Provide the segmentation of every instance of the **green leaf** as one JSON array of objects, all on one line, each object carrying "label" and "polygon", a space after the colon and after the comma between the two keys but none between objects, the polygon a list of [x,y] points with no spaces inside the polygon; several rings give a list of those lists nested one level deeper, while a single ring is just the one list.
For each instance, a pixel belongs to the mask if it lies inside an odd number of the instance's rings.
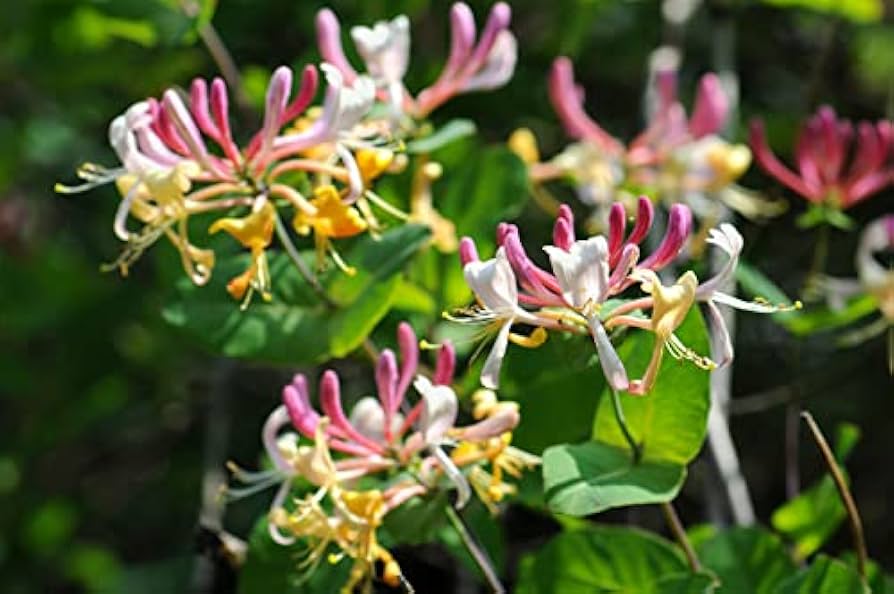
[{"label": "green leaf", "polygon": [[[826,474],[816,483],[777,509],[771,517],[771,523],[776,530],[794,543],[794,556],[800,560],[805,559],[818,550],[837,530],[846,517],[846,510],[841,502],[839,493],[832,478]],[[852,424],[844,423],[838,426],[835,444],[835,453],[838,463],[842,465],[860,438],[859,428]],[[846,479],[848,474],[842,469]]]},{"label": "green leaf", "polygon": [[558,441],[576,442],[587,439],[591,431],[593,417],[604,382],[604,377],[595,359],[592,343],[588,337],[572,336],[553,333],[541,347],[534,349],[510,347],[501,372],[500,397],[519,402],[522,419],[533,419],[535,422],[522,422],[513,433],[513,443],[523,449],[539,454]]},{"label": "green leaf", "polygon": [[332,565],[327,561],[325,553],[315,568],[302,568],[301,563],[305,560],[307,551],[306,543],[299,542],[290,546],[279,545],[271,539],[268,533],[266,517],[262,517],[255,525],[249,538],[246,558],[239,575],[239,594],[277,593],[282,594],[309,594],[319,592],[338,592],[347,581],[351,565],[349,560]]},{"label": "green leaf", "polygon": [[831,330],[845,326],[857,321],[875,312],[878,308],[877,298],[870,294],[865,294],[850,300],[842,309],[833,309],[826,306],[820,306],[800,313],[785,320],[785,325],[790,331],[799,336],[805,336],[817,332]]},{"label": "green leaf", "polygon": [[[270,270],[273,281],[274,299],[267,304],[257,297],[243,312],[225,291],[226,281],[246,268],[245,258],[237,258],[218,266],[210,283],[204,287],[196,287],[184,278],[178,285],[179,299],[164,309],[163,314],[166,320],[208,349],[226,356],[247,358],[277,363],[312,363],[335,357],[342,357],[355,350],[389,310],[399,286],[401,268],[427,240],[429,233],[425,226],[407,225],[388,231],[378,241],[367,236],[357,241],[345,258],[358,270],[354,276],[348,276],[337,270],[330,271],[322,279],[329,297],[339,305],[335,310],[327,308],[311,290],[284,253],[269,254]],[[308,254],[305,259],[309,263],[313,257]]]},{"label": "green leaf", "polygon": [[787,8],[803,8],[838,16],[860,23],[867,23],[879,21],[883,17],[884,8],[882,0],[763,0],[764,3]]},{"label": "green leaf", "polygon": [[773,594],[869,594],[869,590],[862,583],[858,574],[844,563],[824,555],[819,555],[808,568],[786,580],[775,589]]},{"label": "green leaf", "polygon": [[[645,396],[620,395],[623,411],[635,440],[642,445],[642,460],[683,465],[688,464],[699,452],[705,439],[710,399],[710,373],[686,362],[679,362],[666,353],[653,391]],[[617,350],[631,378],[640,376],[647,366],[652,352],[653,334],[638,331],[626,339]],[[627,443],[616,421],[608,386],[600,397],[592,437],[598,441],[626,449]],[[699,311],[694,307],[676,333],[685,345],[699,354],[706,355],[710,353],[707,331]]]},{"label": "green leaf", "polygon": [[445,146],[462,138],[473,135],[476,131],[476,127],[473,121],[466,119],[455,119],[448,122],[436,130],[431,134],[422,138],[408,142],[406,146],[406,151],[410,154],[431,153]]},{"label": "green leaf", "polygon": [[703,565],[714,573],[720,580],[719,594],[735,594],[739,593],[760,594],[772,594],[775,588],[785,579],[795,574],[796,568],[778,537],[761,528],[753,527],[735,527],[719,533],[701,544],[697,548],[698,556]]},{"label": "green leaf", "polygon": [[665,502],[673,499],[682,485],[686,475],[686,467],[680,464],[643,461],[633,464],[629,449],[622,449],[596,441],[580,444],[566,444],[550,447],[544,453],[542,462],[545,497],[549,506],[555,512],[579,516],[584,516],[623,506]]},{"label": "green leaf", "polygon": [[445,507],[449,503],[445,492],[441,491],[430,497],[415,497],[406,503],[389,512],[385,517],[383,526],[390,540],[386,543],[383,538],[383,543],[388,545],[395,544],[420,544],[432,541],[436,538],[438,532],[446,523]]},{"label": "green leaf", "polygon": [[584,529],[562,533],[555,537],[537,554],[527,556],[521,564],[516,594],[589,594],[615,592],[627,594],[702,594],[709,586],[711,579],[704,575],[690,574],[682,556],[671,543],[638,529],[596,525]]}]

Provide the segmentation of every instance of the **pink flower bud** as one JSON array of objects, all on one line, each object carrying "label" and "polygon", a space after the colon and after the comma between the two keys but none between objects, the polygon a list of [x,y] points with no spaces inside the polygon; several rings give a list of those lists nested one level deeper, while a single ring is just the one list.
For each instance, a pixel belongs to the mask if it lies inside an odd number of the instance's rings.
[{"label": "pink flower bud", "polygon": [[317,13],[316,21],[317,39],[319,51],[325,61],[331,64],[342,73],[347,83],[351,83],[358,75],[346,58],[342,46],[340,35],[340,25],[337,17],[329,8],[324,8]]},{"label": "pink flower bud", "polygon": [[461,264],[465,266],[470,263],[479,261],[477,250],[475,246],[474,240],[468,237],[464,237],[460,239],[459,249],[459,253]]},{"label": "pink flower bud", "polygon": [[665,266],[674,260],[690,235],[692,222],[692,215],[690,210],[686,205],[676,204],[670,208],[667,231],[660,245],[639,267],[657,270]]},{"label": "pink flower bud", "polygon": [[399,400],[403,398],[418,369],[419,349],[417,338],[413,329],[407,322],[401,322],[398,327],[397,332],[397,338],[399,350],[401,357],[401,364],[400,375],[397,392]]},{"label": "pink flower bud", "polygon": [[626,211],[623,205],[619,202],[615,202],[611,206],[608,217],[608,246],[611,259],[617,258],[624,242],[624,238],[626,230]]},{"label": "pink flower bud", "polygon": [[309,395],[306,378],[298,373],[294,378],[292,384],[285,386],[282,392],[282,397],[292,423],[296,430],[306,437],[313,439],[319,419],[319,415],[310,404]]},{"label": "pink flower bud", "polygon": [[399,408],[401,399],[398,395],[397,389],[398,385],[398,375],[396,359],[394,353],[390,349],[386,349],[380,354],[376,368],[376,382],[380,401],[386,416],[386,420],[385,425],[386,429],[390,427],[390,420],[393,415]]},{"label": "pink flower bud", "polygon": [[726,119],[729,108],[729,103],[718,76],[713,73],[708,73],[701,78],[692,114],[689,123],[690,134],[696,139],[718,132],[722,127]]},{"label": "pink flower bud", "polygon": [[433,381],[434,385],[449,385],[453,382],[456,360],[455,348],[449,340],[445,340],[439,349]]}]

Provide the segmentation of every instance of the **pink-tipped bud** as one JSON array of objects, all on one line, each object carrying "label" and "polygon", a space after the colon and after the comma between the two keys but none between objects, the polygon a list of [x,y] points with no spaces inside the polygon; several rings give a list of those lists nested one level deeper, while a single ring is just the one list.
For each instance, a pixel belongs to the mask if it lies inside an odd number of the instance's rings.
[{"label": "pink-tipped bud", "polygon": [[460,239],[459,248],[459,253],[461,264],[465,266],[473,262],[478,262],[479,258],[474,240],[468,237],[464,237]]},{"label": "pink-tipped bud", "polygon": [[504,222],[499,222],[496,228],[496,242],[498,246],[503,246],[506,238],[512,232],[514,228],[517,233],[517,229],[514,225]]},{"label": "pink-tipped bud", "polygon": [[419,358],[419,348],[417,338],[415,332],[410,324],[402,321],[397,328],[397,339],[401,360],[400,375],[397,392],[398,398],[402,400],[417,371]]},{"label": "pink-tipped bud", "polygon": [[233,141],[232,136],[229,119],[228,93],[225,81],[222,78],[218,77],[212,81],[210,89],[210,109],[219,134],[216,140],[220,144],[226,155],[233,163],[237,165],[241,163],[242,159],[239,149]]},{"label": "pink-tipped bud", "polygon": [[338,376],[333,370],[325,370],[320,381],[320,402],[323,413],[329,418],[333,432],[340,431],[348,438],[367,448],[378,452],[382,451],[381,445],[360,433],[350,422],[346,416],[343,409],[340,392],[340,384]]},{"label": "pink-tipped bud", "polygon": [[453,380],[455,370],[456,360],[455,348],[449,340],[445,340],[439,349],[433,381],[434,385],[450,385]]},{"label": "pink-tipped bud", "polygon": [[718,132],[723,126],[729,110],[729,102],[718,76],[713,73],[708,73],[701,78],[692,114],[689,123],[690,134],[697,139]]},{"label": "pink-tipped bud", "polygon": [[163,95],[163,110],[170,119],[179,136],[187,146],[192,157],[201,164],[211,169],[209,162],[207,149],[193,118],[176,91],[169,89]]},{"label": "pink-tipped bud", "polygon": [[451,45],[447,62],[439,80],[445,80],[451,78],[468,60],[475,39],[476,31],[474,16],[470,8],[464,2],[456,2],[450,9]]},{"label": "pink-tipped bud", "polygon": [[216,140],[220,137],[220,133],[210,114],[208,96],[208,87],[206,81],[200,78],[195,78],[191,84],[190,95],[190,105],[191,111],[198,125],[203,132]]},{"label": "pink-tipped bud", "polygon": [[674,260],[682,249],[691,232],[692,222],[692,215],[690,210],[686,205],[676,204],[671,207],[668,220],[667,231],[661,243],[654,253],[641,264],[641,268],[649,268],[655,270],[662,268]]},{"label": "pink-tipped bud", "polygon": [[324,8],[317,13],[316,20],[316,25],[318,48],[324,61],[331,64],[342,73],[349,85],[358,75],[346,58],[342,46],[340,34],[340,26],[337,16],[329,8]]},{"label": "pink-tipped bud", "polygon": [[557,247],[569,252],[575,240],[575,235],[573,229],[566,219],[561,218],[557,218],[553,230],[553,244]]},{"label": "pink-tipped bud", "polygon": [[540,279],[542,273],[527,255],[521,242],[517,227],[513,225],[508,225],[508,231],[504,237],[503,245],[507,259],[514,272],[519,283],[526,291],[543,298],[548,298],[553,295],[545,288]]},{"label": "pink-tipped bud", "polygon": [[319,416],[310,403],[309,395],[306,378],[298,373],[294,378],[292,383],[283,388],[282,397],[293,426],[303,435],[312,439],[319,421]]},{"label": "pink-tipped bud", "polygon": [[612,153],[619,153],[623,148],[619,142],[606,132],[594,121],[587,115],[582,106],[584,98],[581,90],[577,86],[575,82],[572,61],[568,58],[563,56],[556,59],[551,68],[548,87],[549,97],[553,107],[568,135],[574,138],[588,140],[594,143],[607,152]]},{"label": "pink-tipped bud", "polygon": [[315,65],[307,65],[302,72],[302,76],[299,90],[296,96],[290,105],[285,109],[280,122],[280,127],[293,120],[303,113],[313,100],[317,92],[319,81],[319,75]]},{"label": "pink-tipped bud", "polygon": [[380,354],[376,368],[376,382],[380,401],[386,416],[386,420],[385,427],[390,427],[390,419],[400,406],[400,400],[397,393],[398,383],[398,374],[396,358],[394,354],[390,349],[386,349]]},{"label": "pink-tipped bud", "polygon": [[[774,154],[768,144],[763,123],[760,119],[753,119],[749,126],[749,143],[756,162],[764,171],[789,188],[811,202],[821,202],[824,197],[820,188],[808,183],[784,165]],[[801,133],[806,133],[807,127]]]},{"label": "pink-tipped bud", "polygon": [[473,72],[479,69],[485,62],[500,32],[508,28],[511,21],[511,8],[504,2],[499,2],[492,7],[478,44],[475,48],[469,61],[465,68],[464,72]]},{"label": "pink-tipped bud", "polygon": [[639,244],[645,237],[651,228],[654,218],[654,207],[650,199],[644,196],[640,196],[638,200],[636,221],[633,229],[627,241],[628,243]]},{"label": "pink-tipped bud", "polygon": [[608,217],[608,244],[610,259],[614,259],[618,257],[623,244],[626,228],[626,211],[623,205],[619,202],[615,202],[611,206]]}]

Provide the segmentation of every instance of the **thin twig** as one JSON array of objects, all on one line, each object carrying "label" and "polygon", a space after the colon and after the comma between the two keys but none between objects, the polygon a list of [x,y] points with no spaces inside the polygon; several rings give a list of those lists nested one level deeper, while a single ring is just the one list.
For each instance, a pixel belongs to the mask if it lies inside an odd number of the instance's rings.
[{"label": "thin twig", "polygon": [[338,304],[329,296],[325,289],[313,273],[309,269],[289,236],[288,232],[278,214],[274,214],[276,234],[279,240],[293,264],[312,289],[329,308],[334,309],[338,308]]},{"label": "thin twig", "polygon": [[464,545],[481,571],[488,584],[495,594],[505,594],[506,590],[500,581],[492,562],[487,553],[470,529],[461,515],[450,504],[445,507],[445,512],[449,520],[461,539]]},{"label": "thin twig", "polygon": [[[210,22],[197,27],[197,32],[215,64],[228,85],[235,93],[236,101],[240,109],[251,115],[250,103],[241,84],[241,76],[235,61],[214,26]],[[198,3],[192,0],[180,0],[180,8],[186,16],[193,19],[198,17],[200,10]]]},{"label": "thin twig", "polygon": [[817,423],[808,411],[802,411],[801,416],[807,424],[829,470],[847,512],[857,557],[857,570],[864,582],[866,578],[866,565],[868,557],[861,517],[844,476],[829,445]]},{"label": "thin twig", "polygon": [[624,437],[631,449],[634,464],[638,463],[641,459],[642,449],[641,445],[636,442],[628,427],[621,403],[619,394],[617,390],[611,389],[612,401],[615,418]]},{"label": "thin twig", "polygon": [[690,568],[694,572],[700,571],[701,565],[693,547],[689,540],[684,527],[676,511],[671,502],[665,502],[660,504],[664,516],[668,526],[679,544],[683,550]]}]

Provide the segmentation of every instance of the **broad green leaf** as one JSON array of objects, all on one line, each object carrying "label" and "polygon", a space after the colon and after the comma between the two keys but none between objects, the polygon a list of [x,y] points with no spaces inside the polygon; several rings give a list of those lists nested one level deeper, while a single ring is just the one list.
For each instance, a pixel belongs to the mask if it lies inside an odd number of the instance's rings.
[{"label": "broad green leaf", "polygon": [[436,130],[431,134],[422,138],[408,142],[406,146],[406,151],[410,154],[431,153],[459,139],[475,134],[476,127],[473,121],[466,119],[455,119],[448,122]]},{"label": "broad green leaf", "polygon": [[808,568],[786,580],[774,590],[772,594],[869,594],[869,589],[863,585],[857,572],[844,563],[824,555],[819,555]]},{"label": "broad green leaf", "polygon": [[[773,527],[784,536],[794,543],[794,554],[797,559],[805,559],[818,550],[837,530],[846,517],[846,513],[833,479],[825,474],[817,483],[806,489],[796,497],[782,505],[773,514],[771,520]],[[839,464],[843,465],[848,455],[859,440],[860,432],[856,426],[848,423],[838,425],[835,443],[835,455]],[[842,472],[847,475],[842,467]]]},{"label": "broad green leaf", "polygon": [[[646,396],[620,395],[623,411],[635,440],[642,445],[642,460],[683,465],[687,464],[699,453],[705,438],[710,399],[709,373],[687,362],[679,362],[666,353],[654,389]],[[653,334],[645,332],[634,332],[619,347],[618,352],[631,378],[641,377],[652,354]],[[627,443],[618,425],[612,405],[611,396],[606,386],[600,399],[592,435],[598,441],[627,449]],[[693,307],[676,334],[689,348],[702,355],[710,354],[707,331],[699,311]]]},{"label": "broad green leaf", "polygon": [[355,349],[389,310],[400,283],[400,270],[428,238],[427,228],[409,224],[387,232],[378,240],[366,237],[356,242],[345,258],[358,270],[354,276],[348,276],[334,269],[322,277],[328,296],[339,305],[335,310],[327,308],[311,290],[286,256],[280,253],[270,254],[270,269],[274,287],[274,299],[267,304],[257,297],[244,312],[224,289],[227,279],[242,271],[246,264],[242,257],[218,265],[210,283],[204,287],[195,287],[185,279],[178,284],[179,300],[166,307],[163,314],[167,321],[210,350],[224,355],[281,363],[311,363],[334,357],[343,357]]},{"label": "broad green leaf", "polygon": [[[604,381],[601,369],[593,362],[595,358],[592,342],[587,337],[571,336],[553,333],[543,345],[535,350],[512,345],[507,354],[501,374],[500,397],[519,402],[523,421],[513,433],[513,444],[539,455],[550,445],[560,442],[577,442],[587,438],[591,430],[592,419]],[[480,357],[486,356],[486,350]]]},{"label": "broad green leaf", "polygon": [[882,0],[763,0],[764,3],[787,8],[803,8],[845,18],[858,23],[868,23],[880,21],[884,12],[884,6]]},{"label": "broad green leaf", "polygon": [[347,581],[351,565],[349,558],[334,565],[328,562],[325,553],[319,563],[314,567],[301,567],[308,553],[307,544],[300,541],[290,546],[280,545],[273,541],[268,534],[266,517],[262,517],[255,525],[249,538],[246,559],[239,573],[238,594],[251,594],[273,593],[282,594],[309,594],[319,592],[338,592]]},{"label": "broad green leaf", "polygon": [[735,527],[719,533],[697,546],[698,557],[706,569],[710,570],[718,577],[720,584],[717,594],[736,594],[740,593],[759,594],[772,594],[775,588],[784,580],[796,572],[796,568],[778,537],[760,528],[754,527]]},{"label": "broad green leaf", "polygon": [[666,594],[670,592],[682,594],[701,594],[707,590],[711,580],[707,576],[690,574],[682,556],[671,543],[651,534],[632,528],[594,525],[585,529],[561,533],[550,541],[540,552],[528,556],[522,561],[516,592],[520,594],[591,594],[612,592],[628,594]]},{"label": "broad green leaf", "polygon": [[686,475],[686,469],[684,465],[667,462],[642,461],[634,465],[629,451],[596,441],[579,444],[566,444],[550,447],[544,453],[542,462],[545,497],[550,508],[556,512],[578,516],[585,516],[616,507],[664,502],[673,499],[682,485]]},{"label": "broad green leaf", "polygon": [[[894,594],[894,577],[885,573],[882,567],[875,561],[870,559],[866,561],[866,571],[867,581],[870,587],[872,594]],[[845,563],[855,571],[857,571],[857,557],[853,552],[847,551],[839,556],[839,559]]]}]

